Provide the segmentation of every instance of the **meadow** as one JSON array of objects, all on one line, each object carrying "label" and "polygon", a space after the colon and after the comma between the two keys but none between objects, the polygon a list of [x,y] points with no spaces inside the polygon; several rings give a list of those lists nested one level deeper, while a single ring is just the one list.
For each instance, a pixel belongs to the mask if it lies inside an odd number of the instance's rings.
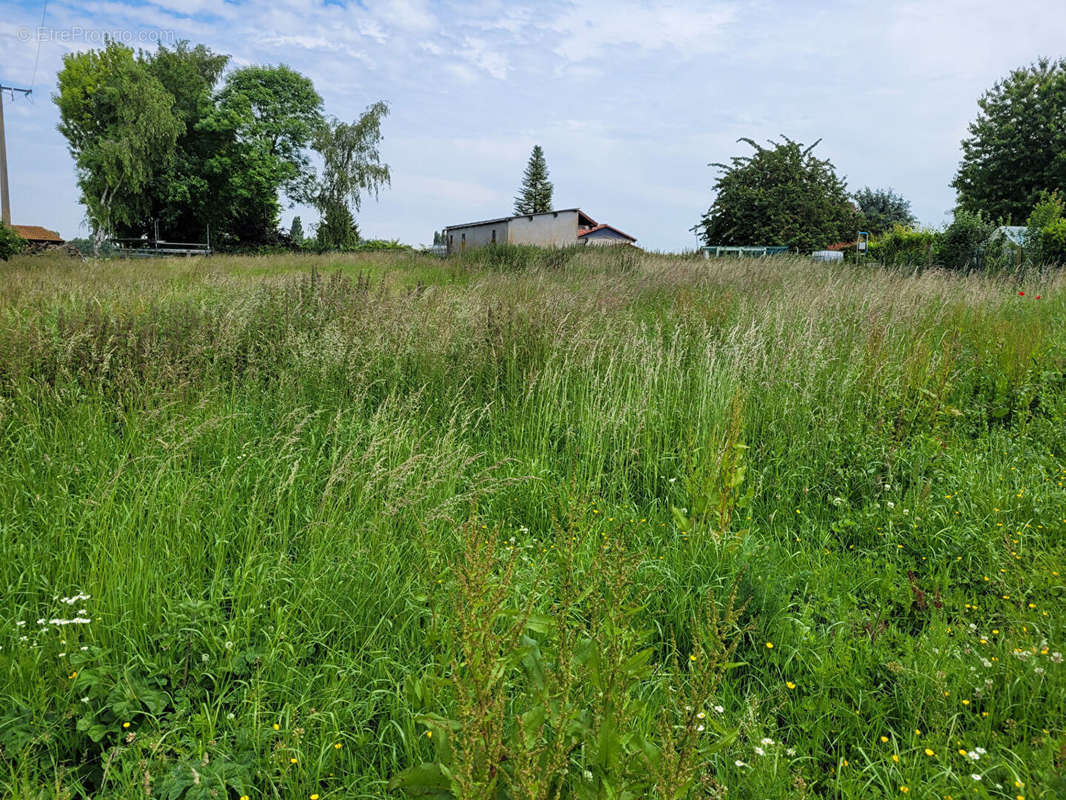
[{"label": "meadow", "polygon": [[1066,298],[1063,272],[979,275],[812,264],[807,259],[719,260],[631,253],[500,251],[443,261],[410,254],[236,257],[140,262],[18,257],[0,267],[0,796],[20,798],[580,798],[1001,798],[1066,798]]}]

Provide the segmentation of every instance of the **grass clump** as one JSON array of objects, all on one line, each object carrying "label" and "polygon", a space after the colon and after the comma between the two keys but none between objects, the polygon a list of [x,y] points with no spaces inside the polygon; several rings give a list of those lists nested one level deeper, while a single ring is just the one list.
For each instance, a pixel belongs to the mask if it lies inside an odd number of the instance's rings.
[{"label": "grass clump", "polygon": [[200,798],[399,796],[528,798],[1057,797],[1062,795],[1066,675],[1062,670],[1066,504],[1066,341],[1061,274],[1034,271],[1030,279],[813,265],[798,258],[728,261],[586,251],[490,262],[390,253],[217,258],[140,264],[17,257],[0,267],[0,526],[0,785],[7,796]]}]

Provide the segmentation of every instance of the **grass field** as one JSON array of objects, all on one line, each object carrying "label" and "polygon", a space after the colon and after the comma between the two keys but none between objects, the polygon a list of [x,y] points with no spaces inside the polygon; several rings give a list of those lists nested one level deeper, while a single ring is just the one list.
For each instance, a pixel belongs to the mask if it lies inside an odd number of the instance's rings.
[{"label": "grass field", "polygon": [[802,259],[717,261],[608,252],[445,261],[399,254],[86,263],[23,257],[0,266],[0,796],[20,798],[565,798],[1066,798],[1066,293],[1061,272],[1016,279],[814,265]]}]

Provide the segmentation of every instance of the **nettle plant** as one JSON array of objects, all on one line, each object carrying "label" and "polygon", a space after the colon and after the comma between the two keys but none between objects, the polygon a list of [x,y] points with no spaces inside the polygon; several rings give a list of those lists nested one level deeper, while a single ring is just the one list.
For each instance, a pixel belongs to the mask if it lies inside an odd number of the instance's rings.
[{"label": "nettle plant", "polygon": [[[737,603],[736,584],[722,608],[709,592],[688,631],[674,632],[667,639],[637,622],[648,589],[636,580],[642,560],[612,539],[593,542],[573,520],[559,528],[552,546],[534,545],[543,567],[531,580],[522,578],[522,546],[502,542],[498,533],[472,523],[465,525],[463,554],[454,569],[456,589],[440,619],[439,642],[450,657],[407,685],[414,704],[439,710],[416,717],[432,747],[433,758],[394,775],[389,788],[413,797],[551,800],[562,797],[587,798],[687,797],[701,779],[709,758],[735,740],[738,731],[724,723],[714,695],[727,671],[735,667],[734,651],[751,626],[742,624],[746,603]],[[688,642],[683,653],[678,644],[677,633]]]}]

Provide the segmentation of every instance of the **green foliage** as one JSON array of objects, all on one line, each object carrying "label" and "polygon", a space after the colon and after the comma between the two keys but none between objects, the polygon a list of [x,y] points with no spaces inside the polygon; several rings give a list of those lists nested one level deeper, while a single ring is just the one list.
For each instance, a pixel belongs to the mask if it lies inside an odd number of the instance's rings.
[{"label": "green foliage", "polygon": [[971,214],[983,213],[990,218],[1021,223],[1045,191],[1066,192],[1066,128],[1062,121],[1066,116],[1066,59],[1055,61],[1041,59],[1030,66],[1014,70],[978,100],[980,111],[976,120],[969,125],[969,135],[962,143],[963,157],[953,183],[957,190],[960,209]]},{"label": "green foliage", "polygon": [[319,246],[342,248],[358,243],[358,234],[351,209],[359,210],[363,193],[369,192],[376,198],[381,187],[391,182],[389,167],[381,162],[378,150],[381,140],[380,122],[388,113],[388,106],[382,101],[368,108],[356,122],[349,124],[332,119],[318,127],[314,140],[314,148],[322,157],[323,169],[313,191],[313,201],[323,215],[318,231]]},{"label": "green foliage", "polygon": [[140,59],[172,98],[172,113],[184,124],[175,144],[173,158],[164,168],[157,170],[150,185],[145,189],[144,208],[138,217],[119,227],[118,232],[123,237],[136,238],[146,232],[154,233],[157,222],[160,235],[172,241],[204,242],[208,226],[212,224],[215,234],[226,234],[226,187],[231,177],[215,169],[213,158],[219,149],[233,144],[220,138],[205,121],[215,113],[213,92],[229,58],[200,45],[192,47],[182,40],[171,50],[162,45],[153,53],[140,53]]},{"label": "green foliage", "polygon": [[0,222],[0,260],[6,261],[12,256],[22,252],[26,244],[14,229]]},{"label": "green foliage", "polygon": [[784,137],[784,141],[765,148],[750,139],[740,139],[756,150],[753,156],[733,157],[729,164],[714,163],[722,172],[715,182],[715,201],[694,229],[705,244],[753,246],[758,245],[786,246],[806,253],[836,242],[851,241],[860,227],[861,218],[851,205],[844,182],[836,176],[833,164],[811,155],[818,142],[808,147]]},{"label": "green foliage", "polygon": [[1064,276],[1051,270],[1019,276],[814,265],[806,258],[709,260],[640,254],[622,271],[611,249],[570,251],[565,269],[513,269],[405,252],[302,254],[103,262],[78,270],[56,254],[0,264],[0,504],[6,512],[0,550],[0,797],[310,798],[422,796],[511,792],[511,798],[671,797],[675,800],[903,797],[998,797],[996,784],[1026,797],[1061,796],[1066,682],[1062,565],[1066,560],[1066,344]]},{"label": "green foliage", "polygon": [[553,184],[548,180],[548,170],[543,150],[540,145],[535,145],[533,149],[524,173],[519,192],[514,201],[514,215],[534,214],[552,211]]},{"label": "green foliage", "polygon": [[1040,201],[1034,207],[1026,223],[1027,227],[1025,249],[1030,260],[1035,264],[1066,263],[1066,242],[1063,238],[1063,233],[1066,228],[1066,202],[1060,193],[1043,193]]},{"label": "green foliage", "polygon": [[210,226],[212,245],[223,249],[279,243],[280,192],[303,202],[315,197],[315,178],[308,151],[323,125],[321,101],[310,80],[285,66],[255,66],[233,70],[216,89],[229,57],[183,41],[171,49],[161,45],[156,52],[137,54],[112,42],[103,50],[70,55],[66,58],[55,101],[61,110],[61,126],[79,170],[79,181],[98,247],[108,235],[137,238],[158,228],[161,236],[172,241],[203,241]]},{"label": "green foliage", "polygon": [[173,162],[175,142],[186,125],[173,111],[173,99],[159,81],[130,49],[112,41],[103,49],[67,54],[58,77],[59,92],[53,98],[60,111],[59,131],[65,136],[76,167],[81,199],[86,208],[96,248],[118,227],[133,222],[146,211],[145,190],[155,175]]},{"label": "green foliage", "polygon": [[322,205],[322,215],[316,231],[316,241],[319,248],[324,250],[335,249],[349,249],[359,245],[359,231],[352,214],[347,204],[343,202],[333,202]]},{"label": "green foliage", "polygon": [[289,235],[293,243],[296,247],[302,246],[304,241],[304,235],[302,221],[299,215],[295,215],[293,219],[290,229]]},{"label": "green foliage", "polygon": [[859,207],[864,219],[865,230],[873,237],[882,235],[891,231],[896,227],[911,228],[918,222],[911,211],[910,203],[891,189],[873,189],[865,187],[854,194],[854,198]]},{"label": "green foliage", "polygon": [[943,231],[938,240],[936,252],[936,264],[949,269],[966,270],[982,266],[981,258],[986,244],[997,226],[978,213],[972,213],[959,209],[955,213],[953,222]]},{"label": "green foliage", "polygon": [[931,230],[916,230],[895,226],[892,230],[878,239],[870,241],[868,255],[886,266],[897,267],[929,267],[934,265],[940,242],[941,233]]}]

